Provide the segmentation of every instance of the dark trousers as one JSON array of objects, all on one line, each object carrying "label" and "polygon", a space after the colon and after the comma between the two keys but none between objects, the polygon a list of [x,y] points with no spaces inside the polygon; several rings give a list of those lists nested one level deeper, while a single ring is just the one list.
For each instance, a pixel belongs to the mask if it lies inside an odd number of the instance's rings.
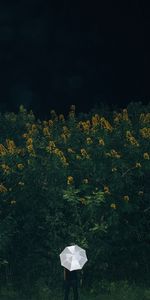
[{"label": "dark trousers", "polygon": [[77,280],[66,280],[64,283],[65,291],[64,300],[68,300],[69,299],[68,296],[69,298],[70,288],[74,289],[73,290],[74,300],[78,300],[78,287]]}]

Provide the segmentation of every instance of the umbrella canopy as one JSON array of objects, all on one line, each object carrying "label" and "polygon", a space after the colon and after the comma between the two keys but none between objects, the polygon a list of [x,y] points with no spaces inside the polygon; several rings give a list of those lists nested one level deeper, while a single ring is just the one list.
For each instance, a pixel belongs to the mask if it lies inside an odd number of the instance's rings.
[{"label": "umbrella canopy", "polygon": [[68,269],[70,271],[81,269],[82,269],[83,266],[87,261],[88,260],[86,255],[86,251],[77,245],[72,245],[74,246],[69,246],[67,247],[61,252],[60,257],[61,265]]}]

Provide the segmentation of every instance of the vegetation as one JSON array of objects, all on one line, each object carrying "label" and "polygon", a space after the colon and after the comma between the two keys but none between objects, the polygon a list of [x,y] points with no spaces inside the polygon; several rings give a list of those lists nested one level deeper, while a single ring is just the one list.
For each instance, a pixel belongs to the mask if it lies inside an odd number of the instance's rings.
[{"label": "vegetation", "polygon": [[[0,238],[0,263],[1,287],[4,292],[5,286],[12,285],[18,292],[19,288],[28,294],[33,294],[33,287],[45,286],[47,293],[56,286],[61,288],[63,276],[60,264],[59,255],[67,244],[74,242],[87,249],[88,263],[84,266],[83,287],[95,290],[101,286],[103,280],[111,283],[107,285],[115,291],[101,299],[118,299],[117,293],[123,289],[115,283],[111,285],[112,281],[122,280],[123,284],[130,281],[131,285],[135,282],[148,282],[150,274],[150,254],[149,249],[150,243],[149,222],[150,218],[149,185],[150,163],[150,105],[145,106],[140,103],[132,103],[126,108],[116,112],[107,111],[102,114],[100,110],[92,111],[87,115],[75,115],[75,106],[72,106],[67,117],[58,115],[52,110],[50,119],[43,121],[36,119],[32,111],[28,112],[22,105],[18,114],[10,113],[0,114]],[[133,287],[129,290],[123,287],[126,294],[125,299],[134,299],[137,289]]]}]

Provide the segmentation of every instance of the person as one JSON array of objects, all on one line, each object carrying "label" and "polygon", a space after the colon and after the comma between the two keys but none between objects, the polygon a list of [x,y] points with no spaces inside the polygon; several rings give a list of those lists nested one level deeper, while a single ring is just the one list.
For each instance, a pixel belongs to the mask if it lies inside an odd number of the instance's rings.
[{"label": "person", "polygon": [[76,270],[72,271],[67,270],[69,269],[64,268],[64,288],[65,286],[64,300],[68,300],[69,298],[70,288],[74,289],[73,290],[74,300],[78,300],[78,275]]}]

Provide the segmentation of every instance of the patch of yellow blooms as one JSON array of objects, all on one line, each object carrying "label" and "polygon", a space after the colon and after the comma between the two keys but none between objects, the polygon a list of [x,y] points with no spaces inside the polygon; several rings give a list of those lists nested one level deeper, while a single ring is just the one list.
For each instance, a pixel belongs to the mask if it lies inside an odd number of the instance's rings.
[{"label": "patch of yellow blooms", "polygon": [[71,136],[69,135],[71,135],[69,130],[67,126],[63,126],[63,130],[61,136],[61,137],[64,141],[66,143],[68,138]]},{"label": "patch of yellow blooms", "polygon": [[104,141],[101,137],[101,139],[99,139],[99,145],[103,145],[104,147],[105,143]]},{"label": "patch of yellow blooms", "polygon": [[64,122],[65,120],[64,116],[65,115],[61,114],[59,116],[59,121],[60,121]]},{"label": "patch of yellow blooms", "polygon": [[113,149],[112,148],[110,152],[105,152],[105,155],[106,157],[119,158],[121,157],[121,155],[117,153],[117,151]]},{"label": "patch of yellow blooms", "polygon": [[128,202],[129,201],[129,197],[130,196],[126,195],[124,196],[123,197],[124,201]]},{"label": "patch of yellow blooms", "polygon": [[140,115],[140,121],[143,123],[150,123],[150,113],[145,113],[147,114],[143,113]]},{"label": "patch of yellow blooms", "polygon": [[114,116],[114,123],[119,123],[121,121],[125,121],[129,123],[131,123],[130,119],[129,118],[127,109],[123,109],[122,113],[115,113]]},{"label": "patch of yellow blooms", "polygon": [[108,186],[104,186],[104,193],[107,194],[111,194]]},{"label": "patch of yellow blooms", "polygon": [[149,160],[150,158],[149,154],[147,152],[143,154],[143,156],[145,160]]},{"label": "patch of yellow blooms", "polygon": [[14,154],[16,149],[16,147],[14,141],[9,139],[6,139],[7,148],[9,153],[12,154]]},{"label": "patch of yellow blooms", "polygon": [[145,139],[149,139],[150,137],[150,128],[145,127],[141,129],[140,128],[140,133],[143,138]]},{"label": "patch of yellow blooms", "polygon": [[4,173],[6,174],[10,174],[10,167],[6,164],[2,164],[1,166],[3,170]]},{"label": "patch of yellow blooms", "polygon": [[68,166],[68,163],[65,156],[64,155],[63,151],[62,151],[58,148],[56,146],[54,141],[49,141],[49,145],[46,147],[46,151],[50,153],[52,153],[59,157],[61,161],[63,164],[63,165]]},{"label": "patch of yellow blooms", "polygon": [[126,133],[126,137],[127,141],[129,141],[132,145],[137,146],[139,146],[139,144],[135,138],[130,131],[127,131]]},{"label": "patch of yellow blooms", "polygon": [[67,184],[69,185],[73,184],[73,182],[74,180],[72,176],[68,176],[67,179]]},{"label": "patch of yellow blooms", "polygon": [[28,152],[31,156],[35,156],[35,152],[33,146],[33,139],[32,138],[28,138],[26,142],[26,147]]},{"label": "patch of yellow blooms", "polygon": [[43,129],[43,133],[45,137],[46,136],[50,137],[50,132],[48,127],[44,127]]},{"label": "patch of yellow blooms", "polygon": [[24,168],[24,165],[20,163],[21,164],[17,164],[17,168],[21,170]]},{"label": "patch of yellow blooms", "polygon": [[86,139],[86,143],[89,145],[93,143],[92,139],[89,137]]},{"label": "patch of yellow blooms", "polygon": [[81,129],[82,130],[86,133],[88,134],[90,130],[91,126],[91,124],[89,120],[85,121],[80,121],[77,126],[77,128]]},{"label": "patch of yellow blooms", "polygon": [[116,150],[113,149],[109,152],[111,153],[111,157],[118,158],[122,157],[119,155],[121,154],[118,154]]},{"label": "patch of yellow blooms", "polygon": [[89,159],[90,157],[86,150],[85,150],[83,147],[80,151],[83,158]]}]

